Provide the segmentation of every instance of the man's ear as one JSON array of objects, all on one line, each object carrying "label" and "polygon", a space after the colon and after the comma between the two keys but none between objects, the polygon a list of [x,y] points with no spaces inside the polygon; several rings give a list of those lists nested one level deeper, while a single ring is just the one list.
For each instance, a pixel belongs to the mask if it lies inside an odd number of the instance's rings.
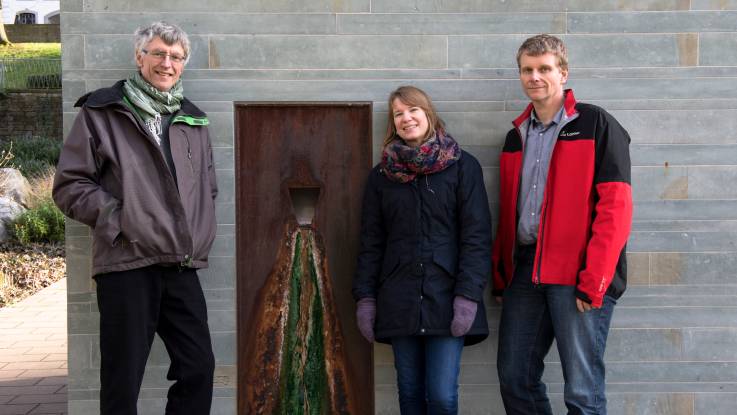
[{"label": "man's ear", "polygon": [[138,51],[134,52],[135,56],[134,56],[136,63],[136,64],[139,69],[142,67],[142,63],[143,55],[140,51]]}]

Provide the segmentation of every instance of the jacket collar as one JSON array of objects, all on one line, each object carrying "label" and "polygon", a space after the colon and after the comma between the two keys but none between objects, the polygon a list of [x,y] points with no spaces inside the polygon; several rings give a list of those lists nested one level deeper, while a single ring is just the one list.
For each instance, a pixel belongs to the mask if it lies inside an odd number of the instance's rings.
[{"label": "jacket collar", "polygon": [[[123,84],[126,80],[120,80],[110,87],[102,88],[84,95],[75,103],[75,107],[80,107],[84,106],[94,108],[101,108],[116,105],[128,106],[124,102]],[[185,97],[182,101],[180,111],[176,114],[202,118],[206,117],[206,114]]]},{"label": "jacket collar", "polygon": [[[564,92],[564,101],[563,106],[565,110],[566,118],[570,118],[577,113],[575,106],[577,102],[572,89],[565,89]],[[518,128],[531,117],[532,112],[534,108],[532,103],[529,103],[528,105],[521,115],[516,118],[513,122],[514,126]]]}]

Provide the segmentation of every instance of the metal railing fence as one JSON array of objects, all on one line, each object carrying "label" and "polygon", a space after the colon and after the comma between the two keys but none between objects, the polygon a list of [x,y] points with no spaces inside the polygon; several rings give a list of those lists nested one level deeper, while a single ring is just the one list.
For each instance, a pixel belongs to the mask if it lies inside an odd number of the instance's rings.
[{"label": "metal railing fence", "polygon": [[61,59],[26,59],[6,58],[0,60],[0,92],[9,91],[35,89],[61,89]]}]

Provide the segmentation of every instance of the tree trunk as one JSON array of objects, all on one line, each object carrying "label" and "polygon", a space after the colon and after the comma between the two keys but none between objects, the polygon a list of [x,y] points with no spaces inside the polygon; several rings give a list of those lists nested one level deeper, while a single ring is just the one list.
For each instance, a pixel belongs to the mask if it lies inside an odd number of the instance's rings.
[{"label": "tree trunk", "polygon": [[0,0],[0,45],[10,45],[12,44],[8,38],[6,32],[5,33],[4,23],[2,19],[2,0]]}]

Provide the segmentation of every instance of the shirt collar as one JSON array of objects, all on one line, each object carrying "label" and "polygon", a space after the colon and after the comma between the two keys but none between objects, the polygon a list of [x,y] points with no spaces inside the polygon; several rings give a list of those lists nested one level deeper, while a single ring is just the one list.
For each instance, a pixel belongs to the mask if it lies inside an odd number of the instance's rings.
[{"label": "shirt collar", "polygon": [[[531,124],[536,128],[540,128],[545,126],[542,123],[538,118],[534,109],[533,109],[531,113]],[[550,125],[559,125],[564,113],[564,107],[562,106],[553,118]]]}]

